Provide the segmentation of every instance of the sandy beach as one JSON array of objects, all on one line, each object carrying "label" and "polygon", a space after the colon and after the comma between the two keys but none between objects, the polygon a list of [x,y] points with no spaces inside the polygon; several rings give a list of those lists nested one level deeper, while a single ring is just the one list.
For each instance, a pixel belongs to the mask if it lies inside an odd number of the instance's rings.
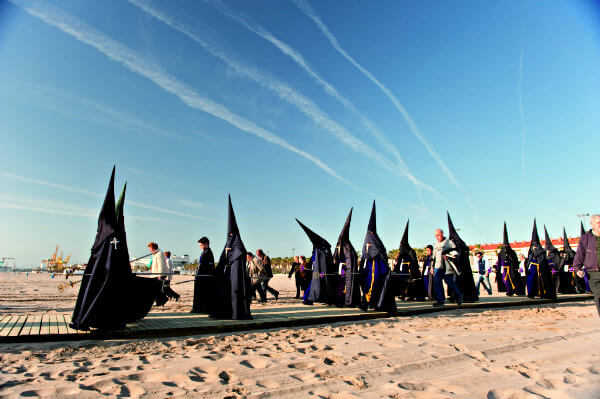
[{"label": "sandy beach", "polygon": [[[600,398],[600,351],[592,350],[600,338],[600,321],[591,302],[575,303],[492,310],[456,310],[438,314],[371,321],[225,335],[127,341],[90,341],[41,344],[0,345],[0,398],[42,397],[53,398],[81,398],[112,397],[150,398],[178,397],[183,398],[355,398],[477,398],[500,399],[541,398]],[[64,311],[72,308],[77,291],[72,288],[59,293],[57,286],[65,279],[60,276],[51,281],[47,275],[30,275],[28,280],[22,275],[3,274],[0,279],[1,313]],[[192,284],[175,285],[183,299],[154,311],[190,311]],[[272,284],[283,292],[279,304],[293,302],[293,282],[279,275]],[[178,275],[175,282],[186,281],[187,277]]]}]

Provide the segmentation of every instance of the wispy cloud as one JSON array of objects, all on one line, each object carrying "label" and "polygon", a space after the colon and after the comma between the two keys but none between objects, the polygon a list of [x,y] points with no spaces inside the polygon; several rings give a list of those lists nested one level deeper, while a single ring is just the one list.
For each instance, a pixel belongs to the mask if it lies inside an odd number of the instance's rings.
[{"label": "wispy cloud", "polygon": [[422,133],[406,109],[394,94],[369,71],[359,63],[342,47],[337,39],[321,19],[316,13],[308,2],[304,0],[292,0],[295,5],[309,18],[313,21],[337,52],[341,55],[355,67],[381,90],[403,117],[408,125],[410,130],[426,149],[430,155],[437,163],[447,177],[455,186],[461,188],[460,184],[452,172]]},{"label": "wispy cloud", "polygon": [[[391,142],[387,138],[371,120],[367,117],[348,99],[344,96],[330,83],[320,76],[306,60],[301,53],[279,38],[262,26],[253,21],[247,16],[235,11],[219,0],[206,0],[222,13],[247,29],[270,43],[291,59],[299,66],[329,95],[335,99],[358,117],[361,123],[377,140],[382,146],[394,156],[400,168],[401,174],[407,178],[414,184],[420,187],[432,191],[432,188],[418,179],[410,172],[408,167],[396,146]],[[129,0],[135,3],[139,3],[143,0]]]},{"label": "wispy cloud", "polygon": [[[158,127],[125,111],[119,110],[81,95],[72,93],[66,90],[44,85],[23,82],[23,85],[32,92],[40,96],[51,96],[52,101],[49,106],[57,110],[61,109],[55,104],[65,104],[66,101],[72,104],[78,104],[93,111],[93,117],[86,116],[86,119],[90,119],[97,122],[116,127],[123,130],[130,130],[147,134],[153,134],[159,136],[173,138],[182,138],[182,136],[172,131]],[[74,115],[70,112],[62,112],[66,115]],[[79,113],[76,116],[81,117]]]},{"label": "wispy cloud", "polygon": [[94,48],[112,60],[121,64],[131,71],[149,80],[165,91],[177,97],[185,104],[190,107],[207,113],[228,123],[249,134],[253,135],[296,154],[306,159],[333,177],[344,183],[352,186],[351,183],[318,158],[294,146],[272,132],[257,125],[253,122],[230,111],[227,107],[199,94],[193,89],[169,74],[163,71],[157,66],[123,44],[108,37],[76,18],[56,8],[45,4],[27,2],[16,0],[10,0],[31,15],[38,18],[47,24],[55,27],[78,40]]},{"label": "wispy cloud", "polygon": [[[25,198],[3,193],[0,193],[0,209],[7,209],[34,212],[58,216],[63,216],[87,218],[97,218],[100,211],[81,207],[75,204],[57,201],[47,200],[40,200]],[[131,220],[154,222],[166,222],[162,219],[153,217],[129,215],[126,217]]]},{"label": "wispy cloud", "polygon": [[190,208],[201,208],[205,206],[205,204],[200,202],[193,201],[181,199],[180,198],[177,202],[183,206]]},{"label": "wispy cloud", "polygon": [[[285,83],[261,72],[256,68],[252,67],[237,60],[231,55],[226,53],[217,45],[199,34],[195,28],[181,22],[152,6],[148,1],[140,0],[129,0],[129,2],[138,7],[143,11],[175,30],[186,36],[204,48],[208,53],[222,61],[240,75],[253,81],[276,94],[280,98],[295,107],[318,126],[327,131],[352,150],[366,156],[391,172],[399,172],[394,164],[370,146],[353,135],[345,128],[334,120],[313,101]],[[423,188],[432,189],[419,181],[413,176],[408,174],[413,182],[420,184]],[[406,176],[405,167],[403,167],[401,175]]]},{"label": "wispy cloud", "polygon": [[522,92],[523,70],[523,64],[524,52],[521,48],[519,63],[519,67],[518,92],[519,108],[521,123],[521,171],[523,178],[525,175],[525,150],[526,138],[525,119],[523,103]]},{"label": "wispy cloud", "polygon": [[[102,194],[79,188],[67,185],[50,182],[42,180],[19,175],[7,172],[0,172],[0,177],[8,178],[26,183],[48,187],[67,192],[84,195],[89,197],[98,198],[104,198]],[[132,206],[157,212],[186,218],[203,219],[207,219],[202,217],[169,209],[130,200],[127,200],[127,204]]]}]

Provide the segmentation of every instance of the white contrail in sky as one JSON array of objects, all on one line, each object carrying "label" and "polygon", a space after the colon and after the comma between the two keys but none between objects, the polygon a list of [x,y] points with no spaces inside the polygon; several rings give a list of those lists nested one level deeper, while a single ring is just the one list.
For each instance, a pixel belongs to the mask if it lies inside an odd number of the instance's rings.
[{"label": "white contrail in sky", "polygon": [[[46,181],[42,180],[19,175],[7,172],[0,172],[0,177],[2,177],[27,183],[44,186],[64,191],[83,195],[95,198],[104,198],[103,195],[83,189],[71,186]],[[177,216],[188,218],[205,219],[205,218],[160,207],[130,200],[127,200],[127,204],[139,208],[151,210],[161,213]]]},{"label": "white contrail in sky", "polygon": [[[398,150],[377,127],[374,122],[370,120],[348,99],[344,96],[331,84],[322,77],[313,69],[300,52],[278,38],[273,34],[262,26],[256,23],[246,16],[234,11],[220,0],[206,0],[222,13],[226,16],[237,22],[244,27],[270,43],[291,59],[313,78],[314,81],[323,88],[326,93],[335,99],[352,112],[357,115],[363,125],[377,140],[384,148],[394,155],[401,169],[403,175],[416,185],[427,189],[431,191],[432,189],[418,179],[412,174]],[[141,0],[128,0],[138,4]]]},{"label": "white contrail in sky", "polygon": [[292,0],[295,5],[309,18],[313,21],[335,49],[340,54],[370,80],[385,94],[395,107],[401,114],[407,123],[411,132],[420,141],[448,178],[455,186],[460,188],[461,186],[455,176],[421,132],[412,118],[406,109],[394,94],[369,71],[356,61],[340,44],[337,39],[313,9],[307,1],[303,0]]},{"label": "white contrail in sky", "polygon": [[[74,116],[72,112],[65,112],[61,110],[53,104],[59,103],[62,104],[67,101],[80,104],[93,110],[97,114],[103,117],[92,117],[86,116],[83,118],[116,127],[123,130],[130,130],[143,131],[145,135],[149,132],[161,136],[173,138],[182,138],[182,136],[173,132],[159,128],[127,112],[113,108],[107,105],[77,94],[71,93],[63,89],[26,82],[24,82],[24,86],[41,97],[50,96],[53,101],[48,107],[59,111],[63,114],[69,116]],[[78,112],[75,116],[82,117]]]},{"label": "white contrail in sky", "polygon": [[[17,197],[8,194],[0,193],[0,209],[5,209],[20,210],[60,216],[67,216],[89,218],[98,218],[98,211],[80,207],[74,204],[66,203],[61,201],[41,200],[34,200],[27,198]],[[165,222],[162,219],[154,217],[146,217],[129,215],[127,218],[133,220],[147,221],[158,222],[156,221]]]},{"label": "white contrail in sky", "polygon": [[353,185],[318,158],[292,145],[282,138],[239,115],[235,114],[223,105],[202,96],[191,88],[146,60],[139,54],[119,42],[108,37],[74,17],[46,4],[41,8],[37,2],[34,6],[29,2],[10,0],[31,15],[75,38],[81,42],[91,46],[112,60],[121,64],[131,71],[148,79],[165,91],[179,98],[183,103],[192,108],[205,112],[230,124],[247,133],[279,146],[308,160],[333,177],[348,185]]},{"label": "white contrail in sky", "polygon": [[368,157],[390,171],[410,178],[412,182],[432,191],[431,187],[419,181],[413,176],[405,172],[405,167],[400,170],[390,161],[366,143],[354,136],[345,128],[334,120],[313,101],[285,83],[263,73],[256,68],[243,64],[226,53],[215,44],[210,42],[199,34],[192,26],[186,25],[152,6],[147,1],[139,0],[128,0],[133,4],[149,15],[157,19],[171,28],[186,36],[201,46],[213,56],[219,59],[239,74],[257,83],[263,87],[273,92],[283,100],[294,106],[317,125],[330,133],[349,148]]},{"label": "white contrail in sky", "polygon": [[519,67],[518,93],[519,103],[519,108],[521,123],[521,170],[522,176],[525,176],[525,149],[526,139],[525,120],[523,103],[522,94],[523,66],[523,62],[524,52],[521,48]]}]

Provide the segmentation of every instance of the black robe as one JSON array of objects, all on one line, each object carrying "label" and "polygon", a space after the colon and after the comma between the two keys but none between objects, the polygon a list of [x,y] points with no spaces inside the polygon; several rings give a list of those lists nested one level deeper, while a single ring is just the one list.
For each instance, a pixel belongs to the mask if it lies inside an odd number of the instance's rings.
[{"label": "black robe", "polygon": [[407,299],[424,300],[426,294],[422,274],[419,269],[418,259],[415,251],[411,248],[408,253],[399,253],[396,259],[396,264],[394,268],[394,273],[401,273],[397,277],[397,288],[396,295]]},{"label": "black robe", "polygon": [[115,169],[113,169],[109,185],[99,217],[97,233],[81,283],[70,324],[71,329],[86,330],[93,328],[104,330],[124,328],[127,322],[133,322],[146,316],[154,302],[163,303],[167,300],[162,291],[162,281],[155,279],[137,277],[132,274],[128,252],[123,213],[125,188],[121,196],[118,207],[115,206],[114,189],[114,181]]},{"label": "black robe", "polygon": [[[539,246],[535,246],[530,249],[526,263],[528,282],[532,282],[528,286],[528,296],[531,298],[538,297],[548,299],[556,299],[556,295],[552,275],[546,256],[544,249]],[[530,274],[534,272],[534,276]]]},{"label": "black robe", "polygon": [[573,268],[573,263],[575,255],[575,252],[570,249],[561,251],[560,259],[559,285],[557,289],[559,293],[564,294],[573,294],[578,293],[577,286],[577,276],[575,271]]},{"label": "black robe", "polygon": [[449,237],[448,237],[454,244],[458,254],[455,261],[455,264],[461,275],[457,277],[457,284],[462,291],[464,302],[476,302],[479,300],[470,263],[469,254],[469,248],[466,244],[460,237],[457,232],[448,213]]},{"label": "black robe", "polygon": [[393,289],[392,276],[392,269],[389,267],[386,248],[377,234],[376,223],[376,207],[374,201],[370,218],[364,242],[360,264],[360,271],[363,284],[363,298],[361,302],[361,309],[366,310],[369,308],[373,308],[378,311],[383,311],[392,314],[396,314],[397,310]]},{"label": "black robe", "polygon": [[304,296],[304,303],[308,305],[315,303],[325,303],[330,305],[334,305],[338,302],[336,298],[337,294],[338,273],[334,264],[329,242],[317,234],[297,219],[297,222],[307,235],[313,246],[313,250],[311,259],[312,265],[312,271],[310,275],[310,280]]},{"label": "black robe", "polygon": [[351,209],[344,226],[340,234],[336,248],[333,255],[334,264],[338,270],[342,270],[339,279],[337,296],[338,300],[338,304],[348,307],[355,307],[360,305],[361,298],[358,268],[358,257],[355,249],[349,239],[349,231],[352,214],[352,209]]},{"label": "black robe", "polygon": [[215,272],[214,257],[211,249],[207,248],[202,253],[200,257],[194,283],[194,293],[192,313],[209,313],[214,299]]},{"label": "black robe", "polygon": [[213,318],[223,319],[244,320],[252,319],[250,310],[251,294],[251,285],[246,266],[246,250],[241,239],[231,202],[231,198],[229,196],[229,207],[228,230],[227,240],[215,271],[214,297],[209,312],[209,316]]}]

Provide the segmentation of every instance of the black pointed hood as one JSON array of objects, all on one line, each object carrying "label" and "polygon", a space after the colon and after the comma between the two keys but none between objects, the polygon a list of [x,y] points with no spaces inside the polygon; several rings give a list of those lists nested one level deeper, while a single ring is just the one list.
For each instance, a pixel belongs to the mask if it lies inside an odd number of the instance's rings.
[{"label": "black pointed hood", "polygon": [[351,255],[356,256],[356,252],[350,240],[349,234],[353,210],[353,208],[351,208],[344,225],[340,233],[336,246],[333,257],[335,263],[346,262],[346,256]]},{"label": "black pointed hood", "polygon": [[228,223],[226,244],[221,257],[226,256],[228,262],[230,263],[239,257],[246,255],[246,250],[241,238],[234,211],[232,205],[231,197],[229,194],[228,199]]},{"label": "black pointed hood", "polygon": [[369,221],[366,235],[362,251],[363,257],[366,257],[368,259],[373,259],[379,256],[380,257],[385,260],[387,260],[387,251],[377,233],[376,222],[376,205],[374,200],[373,202],[371,214]]},{"label": "black pointed hood", "polygon": [[376,204],[374,200],[373,202],[372,209],[368,225],[368,231],[370,231],[374,233],[377,233],[376,219]]},{"label": "black pointed hood", "polygon": [[124,206],[126,194],[127,183],[125,183],[119,198],[116,205],[116,236],[122,247],[123,251],[119,253],[123,258],[123,265],[125,272],[132,273],[131,265],[129,262],[130,256],[128,250],[127,238],[126,233],[124,218]]},{"label": "black pointed hood", "polygon": [[325,249],[329,249],[332,247],[331,246],[327,240],[317,234],[297,219],[296,220],[297,222],[307,235],[309,239],[313,245],[313,248]]},{"label": "black pointed hood", "polygon": [[400,242],[399,249],[399,254],[403,255],[405,254],[409,254],[412,250],[412,248],[409,243],[409,221],[407,221],[402,238]]},{"label": "black pointed hood", "polygon": [[115,190],[114,192],[115,167],[113,167],[110,180],[102,207],[99,215],[98,222],[97,234],[93,245],[92,250],[99,248],[106,239],[114,235],[116,227]]},{"label": "black pointed hood", "polygon": [[448,226],[449,234],[448,232],[448,237],[457,247],[461,247],[464,248],[468,246],[466,244],[458,234],[451,219],[449,212],[447,212]]},{"label": "black pointed hood", "polygon": [[586,230],[585,229],[582,220],[580,223],[580,236],[582,236],[586,234]]},{"label": "black pointed hood", "polygon": [[541,248],[541,243],[539,237],[536,220],[534,219],[532,234],[531,241],[531,247],[534,246],[540,246]]},{"label": "black pointed hood", "polygon": [[353,208],[351,208],[347,217],[345,223],[341,232],[338,239],[338,245],[345,242],[350,242],[349,234],[353,210]]},{"label": "black pointed hood", "polygon": [[506,261],[504,262],[509,262],[511,259],[516,260],[517,258],[516,252],[511,248],[509,239],[508,234],[507,225],[505,221],[504,223],[503,234],[503,242],[502,247],[499,253],[499,257],[501,257]]},{"label": "black pointed hood", "polygon": [[553,244],[550,236],[545,225],[544,224],[545,242],[545,247],[546,251],[556,251],[556,249]]},{"label": "black pointed hood", "polygon": [[574,252],[571,246],[570,245],[568,237],[566,231],[566,230],[563,226],[563,251],[572,253]]}]

